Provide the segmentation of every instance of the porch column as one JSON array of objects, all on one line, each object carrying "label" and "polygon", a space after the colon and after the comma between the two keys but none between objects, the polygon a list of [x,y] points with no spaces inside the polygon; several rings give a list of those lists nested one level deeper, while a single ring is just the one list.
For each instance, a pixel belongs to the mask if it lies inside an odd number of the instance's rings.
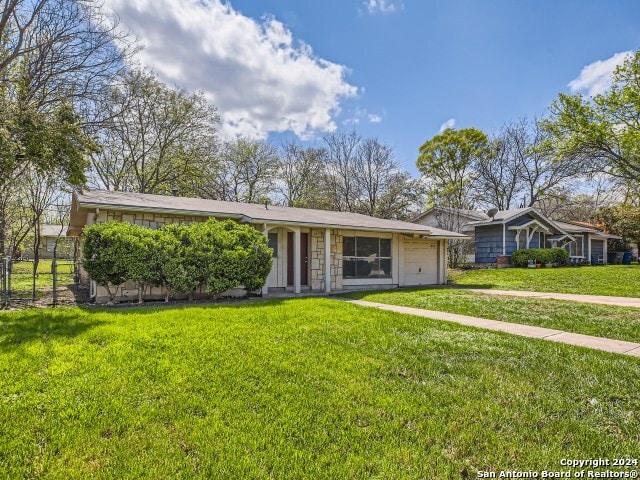
[{"label": "porch column", "polygon": [[324,236],[325,250],[325,270],[324,274],[325,286],[325,292],[330,294],[331,288],[331,264],[330,241],[330,229],[326,227]]},{"label": "porch column", "polygon": [[[263,296],[268,294],[268,277],[267,279],[261,290],[261,293]],[[268,233],[270,229],[271,228],[266,225],[264,225],[263,232],[262,232],[265,236],[267,240],[267,244],[268,242]]]},{"label": "porch column", "polygon": [[502,242],[502,255],[505,256],[506,256],[506,223],[503,223]]},{"label": "porch column", "polygon": [[301,254],[300,247],[301,233],[299,228],[293,229],[294,253],[294,293],[298,294],[301,293]]},{"label": "porch column", "polygon": [[607,238],[604,238],[603,241],[603,262],[604,264],[608,264],[608,254],[607,247],[608,243]]}]

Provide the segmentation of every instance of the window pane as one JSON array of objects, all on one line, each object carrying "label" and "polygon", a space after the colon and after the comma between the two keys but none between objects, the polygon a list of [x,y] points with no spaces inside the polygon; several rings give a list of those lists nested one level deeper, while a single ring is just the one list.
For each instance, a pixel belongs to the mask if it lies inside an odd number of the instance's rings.
[{"label": "window pane", "polygon": [[356,255],[355,250],[355,237],[343,237],[343,256],[354,256]]},{"label": "window pane", "polygon": [[273,249],[273,257],[277,257],[278,255],[278,234],[276,233],[268,233],[268,244],[269,248]]},{"label": "window pane", "polygon": [[364,259],[358,259],[357,262],[356,270],[356,274],[357,278],[369,278],[372,268],[371,270],[371,265],[368,260]]},{"label": "window pane", "polygon": [[379,242],[379,238],[365,237],[357,237],[357,244],[356,253],[358,257],[378,256]]},{"label": "window pane", "polygon": [[381,259],[379,263],[380,267],[380,278],[391,278],[391,259]]},{"label": "window pane", "polygon": [[355,278],[356,274],[356,260],[354,259],[345,259],[347,258],[343,259],[343,278]]},{"label": "window pane", "polygon": [[380,239],[380,257],[391,257],[391,239]]}]

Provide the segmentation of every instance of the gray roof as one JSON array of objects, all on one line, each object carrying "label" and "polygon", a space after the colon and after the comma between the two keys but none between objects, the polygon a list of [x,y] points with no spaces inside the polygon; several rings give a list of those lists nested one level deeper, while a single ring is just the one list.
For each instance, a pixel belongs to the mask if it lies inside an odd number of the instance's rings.
[{"label": "gray roof", "polygon": [[585,226],[581,226],[571,223],[564,222],[560,221],[553,221],[561,228],[566,232],[575,233],[583,232],[586,233],[600,233],[600,231],[594,228],[590,228]]},{"label": "gray roof", "polygon": [[67,227],[62,225],[53,225],[45,224],[40,226],[40,231],[41,237],[53,237],[66,236],[67,232]]},{"label": "gray roof", "polygon": [[101,208],[122,211],[141,211],[181,215],[190,215],[225,218],[231,218],[250,223],[280,224],[313,227],[324,227],[341,228],[367,231],[386,231],[421,235],[444,238],[468,238],[462,234],[402,221],[382,219],[356,213],[340,212],[269,205],[267,209],[264,204],[252,204],[195,198],[96,190],[74,194],[72,210],[72,224],[73,230],[84,225],[87,215],[77,215],[78,210]]},{"label": "gray roof", "polygon": [[438,210],[450,213],[456,213],[461,216],[469,218],[475,220],[486,220],[490,217],[485,213],[481,211],[472,210],[464,209],[459,209],[447,207],[434,206],[419,214],[411,221],[415,222],[419,220],[435,210]]},{"label": "gray roof", "polygon": [[527,213],[532,212],[544,219],[550,222],[553,222],[549,219],[548,219],[540,212],[533,207],[526,207],[524,208],[505,210],[498,211],[492,219],[488,218],[487,220],[483,220],[469,223],[469,225],[479,226],[482,225],[488,225],[494,223],[504,223],[510,220],[518,217]]},{"label": "gray roof", "polygon": [[567,232],[572,233],[586,233],[602,237],[608,239],[622,239],[622,237],[604,232],[596,228],[587,227],[586,225],[581,225],[578,223],[569,222],[555,221],[558,226]]}]

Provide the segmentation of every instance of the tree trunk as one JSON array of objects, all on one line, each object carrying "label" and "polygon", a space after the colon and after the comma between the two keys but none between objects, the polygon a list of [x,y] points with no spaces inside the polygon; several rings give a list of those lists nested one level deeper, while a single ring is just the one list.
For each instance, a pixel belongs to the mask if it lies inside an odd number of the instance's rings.
[{"label": "tree trunk", "polygon": [[144,303],[143,296],[144,283],[138,283],[138,303],[140,304]]},{"label": "tree trunk", "polygon": [[117,291],[117,286],[116,288],[116,292],[112,292],[108,282],[107,283],[103,285],[106,289],[108,293],[109,299],[107,303],[107,305],[113,305],[115,302],[115,294]]}]

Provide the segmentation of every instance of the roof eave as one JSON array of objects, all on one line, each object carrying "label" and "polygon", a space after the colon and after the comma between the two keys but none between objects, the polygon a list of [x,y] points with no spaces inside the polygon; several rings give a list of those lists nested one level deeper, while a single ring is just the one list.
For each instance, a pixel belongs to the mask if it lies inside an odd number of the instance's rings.
[{"label": "roof eave", "polygon": [[[409,229],[360,226],[347,225],[338,223],[325,223],[321,224],[310,222],[282,221],[275,221],[271,219],[252,217],[241,214],[225,212],[205,212],[193,210],[135,206],[129,205],[116,205],[97,202],[93,202],[78,200],[78,208],[93,209],[108,208],[109,210],[122,211],[150,212],[167,214],[225,218],[238,220],[242,222],[250,223],[288,225],[301,227],[316,228],[337,228],[346,230],[369,231],[410,234],[415,234],[431,236],[431,230],[427,229],[417,229],[415,230]],[[448,238],[461,238],[459,237],[445,237]]]}]

